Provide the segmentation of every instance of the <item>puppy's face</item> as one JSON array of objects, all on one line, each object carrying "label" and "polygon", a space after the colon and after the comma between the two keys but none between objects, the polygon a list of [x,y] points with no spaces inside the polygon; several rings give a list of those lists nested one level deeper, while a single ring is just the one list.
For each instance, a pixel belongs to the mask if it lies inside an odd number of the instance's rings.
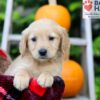
[{"label": "puppy's face", "polygon": [[40,61],[45,61],[58,57],[58,50],[60,54],[59,59],[61,56],[62,60],[66,60],[68,58],[69,52],[69,40],[68,36],[67,31],[56,23],[51,20],[47,19],[42,19],[37,21],[36,21],[29,26],[29,27],[24,30],[22,34],[22,38],[20,44],[20,49],[19,47],[21,55],[25,56],[26,51],[29,51],[31,54],[33,58],[34,59]]},{"label": "puppy's face", "polygon": [[31,53],[34,59],[42,61],[48,60],[54,58],[56,56],[59,49],[60,41],[60,36],[52,30],[48,29],[41,29],[41,32],[39,29],[35,30],[33,29],[29,35],[28,38],[28,46],[29,50]]}]

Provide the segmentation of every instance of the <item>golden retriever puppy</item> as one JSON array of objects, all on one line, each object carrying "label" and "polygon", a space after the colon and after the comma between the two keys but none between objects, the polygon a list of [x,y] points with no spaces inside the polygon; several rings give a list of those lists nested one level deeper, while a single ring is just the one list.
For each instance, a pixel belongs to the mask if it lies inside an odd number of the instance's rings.
[{"label": "golden retriever puppy", "polygon": [[51,20],[47,19],[40,19],[42,20],[38,20],[29,25],[29,27],[25,29],[22,33],[22,38],[20,42],[20,46],[19,48],[20,52],[20,56],[10,65],[8,69],[5,73],[5,75],[13,75],[14,77],[14,85],[17,89],[22,90],[28,87],[30,78],[32,77],[37,78],[38,84],[42,86],[43,87],[48,87],[52,86],[53,82],[54,81],[53,76],[60,76],[61,72],[61,68],[62,64],[63,61],[68,59],[69,51],[69,41],[67,31],[56,23]]}]

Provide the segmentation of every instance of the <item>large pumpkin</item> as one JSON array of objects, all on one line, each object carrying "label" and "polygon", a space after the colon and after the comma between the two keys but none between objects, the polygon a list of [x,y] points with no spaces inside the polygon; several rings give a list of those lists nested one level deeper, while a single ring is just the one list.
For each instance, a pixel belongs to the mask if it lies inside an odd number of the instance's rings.
[{"label": "large pumpkin", "polygon": [[62,77],[65,83],[65,87],[63,95],[65,97],[71,97],[75,96],[79,93],[83,86],[84,80],[84,74],[82,69],[80,65],[76,62],[72,60],[68,60],[70,61],[65,61],[63,65],[62,72]]},{"label": "large pumpkin", "polygon": [[45,5],[41,7],[37,10],[35,18],[37,20],[43,18],[47,18],[51,19],[55,21],[59,24],[64,27],[68,30],[70,29],[71,23],[71,17],[67,9],[67,8],[64,7],[60,5]]}]

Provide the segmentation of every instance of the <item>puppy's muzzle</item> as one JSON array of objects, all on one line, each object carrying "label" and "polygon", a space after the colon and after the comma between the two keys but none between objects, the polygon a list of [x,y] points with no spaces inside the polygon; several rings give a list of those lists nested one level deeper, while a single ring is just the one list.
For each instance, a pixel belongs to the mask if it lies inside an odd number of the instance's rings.
[{"label": "puppy's muzzle", "polygon": [[39,53],[40,57],[44,58],[45,57],[47,56],[47,50],[43,48],[39,50]]}]

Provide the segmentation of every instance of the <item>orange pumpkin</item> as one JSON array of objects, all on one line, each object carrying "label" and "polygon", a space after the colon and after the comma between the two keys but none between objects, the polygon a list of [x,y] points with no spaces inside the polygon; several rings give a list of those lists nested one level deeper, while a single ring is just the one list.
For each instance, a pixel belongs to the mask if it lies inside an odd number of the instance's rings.
[{"label": "orange pumpkin", "polygon": [[71,97],[75,96],[79,93],[83,86],[84,80],[84,73],[80,65],[76,62],[72,60],[68,60],[70,61],[65,61],[63,65],[62,72],[62,79],[63,79],[65,83],[65,87],[63,95],[65,97]]},{"label": "orange pumpkin", "polygon": [[68,9],[60,5],[45,5],[41,7],[37,10],[35,17],[36,20],[43,18],[48,18],[53,20],[59,24],[64,27],[68,30],[70,29],[71,23],[71,17],[69,11],[67,10]]}]

